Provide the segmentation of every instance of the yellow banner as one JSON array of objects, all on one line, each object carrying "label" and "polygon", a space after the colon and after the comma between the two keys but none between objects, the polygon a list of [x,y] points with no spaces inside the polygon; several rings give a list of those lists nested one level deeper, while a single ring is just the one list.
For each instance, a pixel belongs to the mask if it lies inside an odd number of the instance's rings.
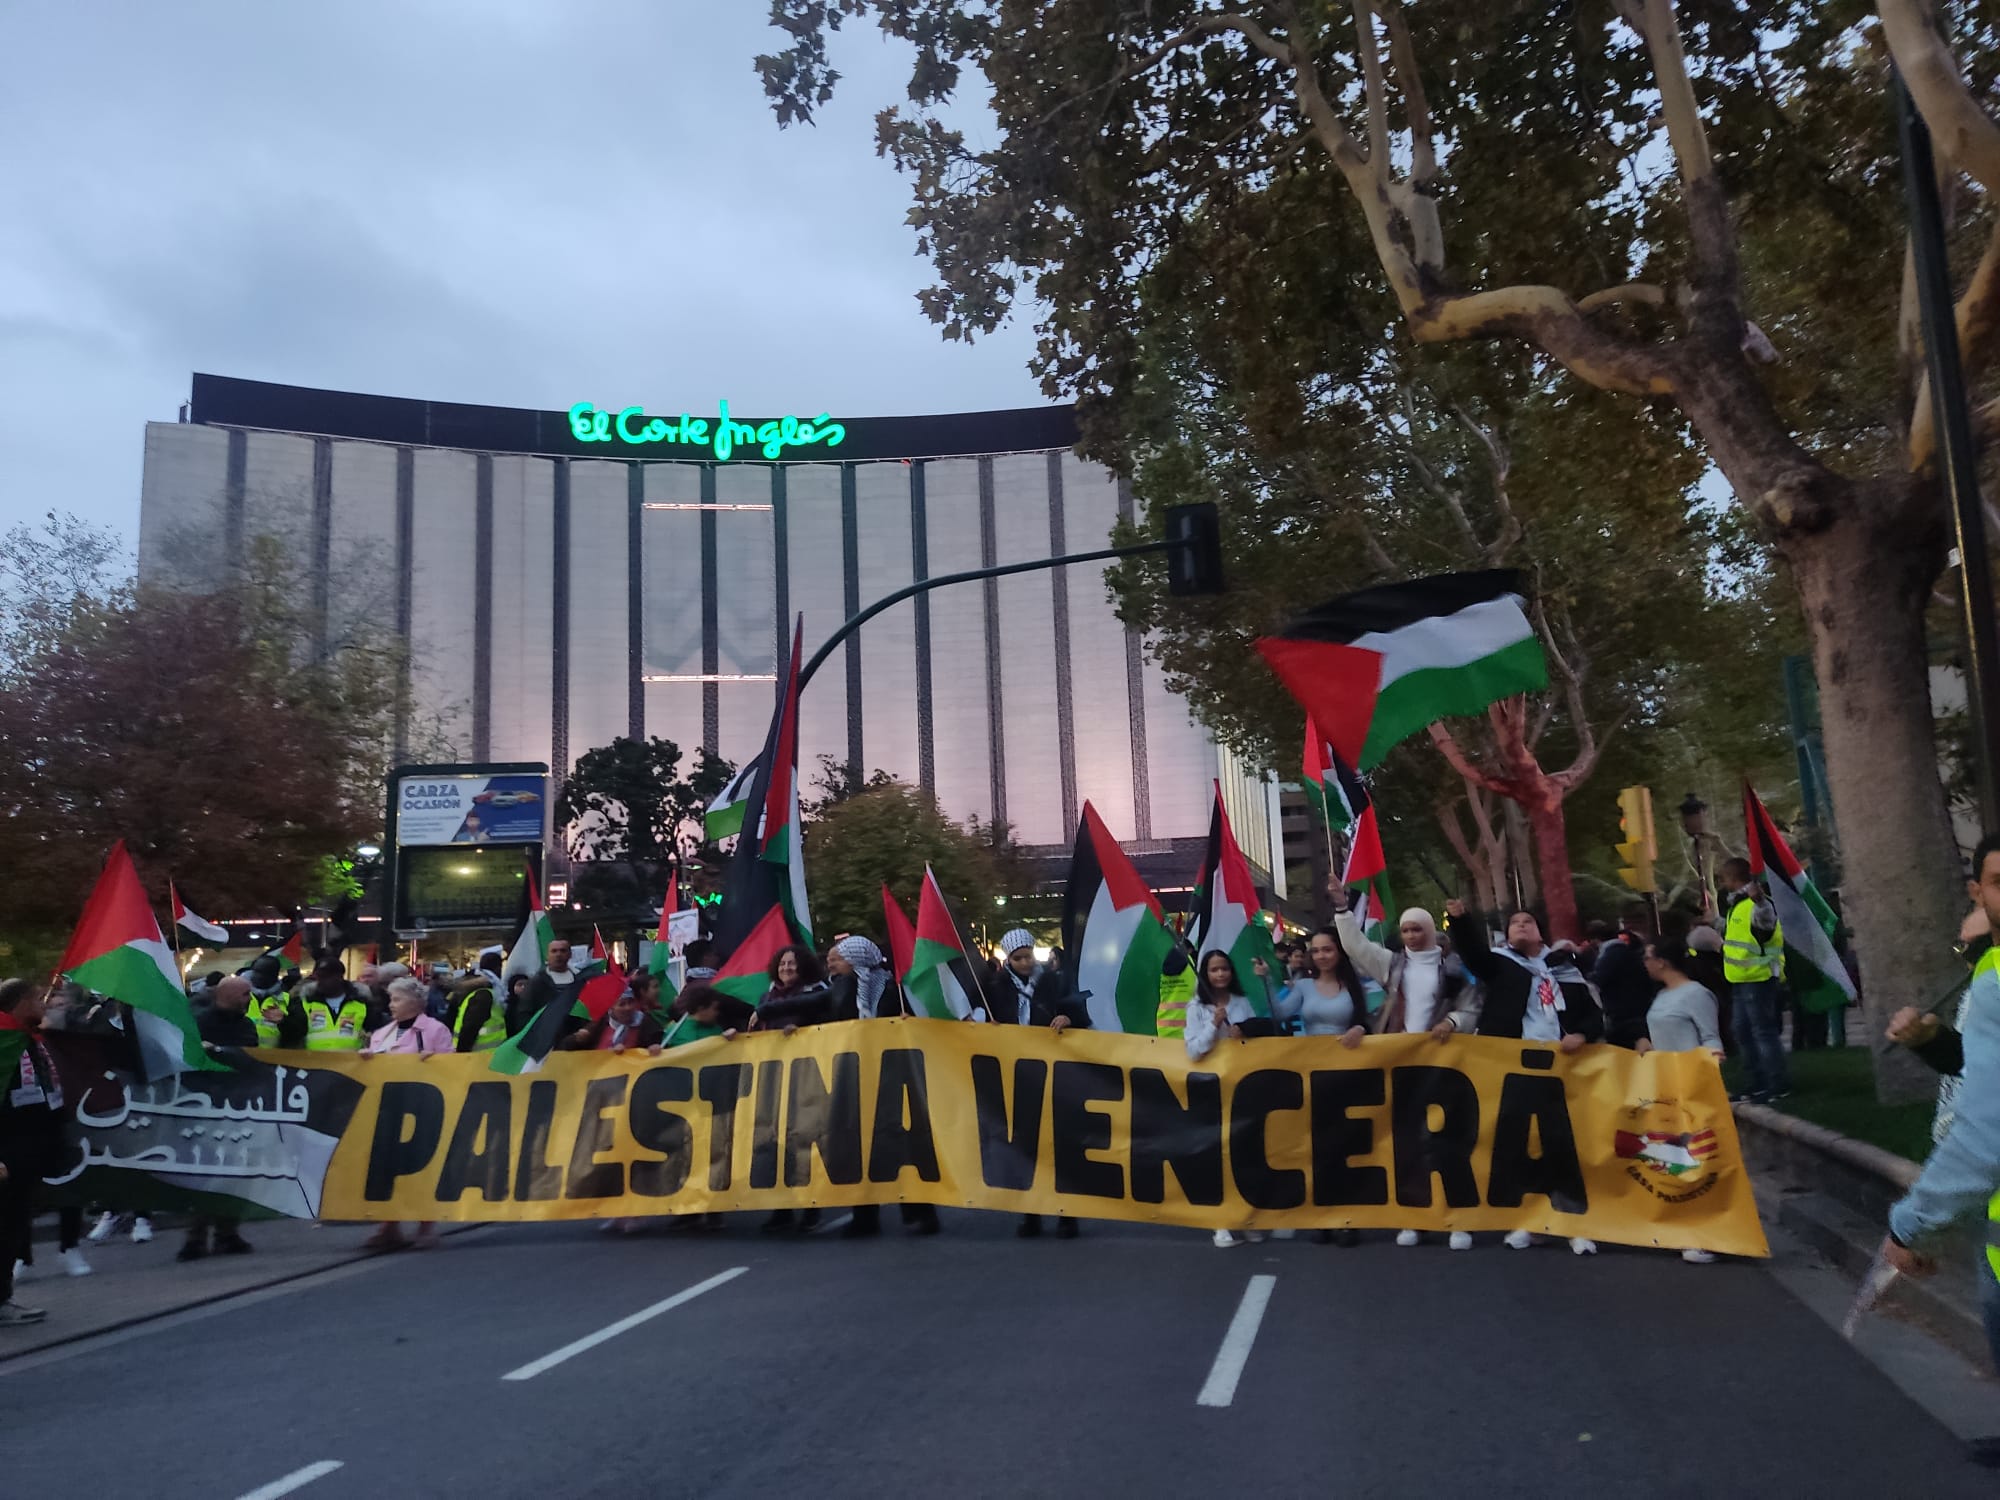
[{"label": "yellow banner", "polygon": [[307,1072],[336,1071],[364,1086],[325,1171],[319,1214],[329,1219],[559,1219],[909,1202],[1197,1226],[1512,1230],[1762,1257],[1768,1253],[1720,1073],[1707,1053],[1637,1055],[1601,1044],[1568,1057],[1541,1045],[1482,1038],[1372,1037],[1352,1051],[1330,1038],[1232,1041],[1191,1065],[1179,1040],[918,1020],[878,1020],[695,1044],[663,1054],[557,1053],[534,1075],[498,1076],[482,1057],[311,1058]]}]

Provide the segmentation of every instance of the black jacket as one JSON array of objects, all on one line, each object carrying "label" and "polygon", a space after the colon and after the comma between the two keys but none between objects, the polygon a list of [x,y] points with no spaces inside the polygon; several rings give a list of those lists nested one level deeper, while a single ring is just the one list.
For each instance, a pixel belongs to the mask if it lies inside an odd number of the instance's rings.
[{"label": "black jacket", "polygon": [[583,981],[574,979],[569,985],[559,986],[552,981],[545,968],[531,978],[519,1007],[509,1006],[507,1021],[509,1036],[519,1034],[544,1007],[562,995],[572,1004],[580,996]]},{"label": "black jacket", "polygon": [[1633,933],[1623,933],[1602,945],[1590,978],[1597,988],[1602,1003],[1606,1033],[1610,1040],[1626,1047],[1647,1034],[1645,1018],[1658,988],[1644,968],[1644,940]]},{"label": "black jacket", "polygon": [[[1478,1035],[1520,1038],[1535,977],[1509,957],[1494,953],[1488,948],[1483,918],[1473,915],[1447,920],[1454,951],[1482,985],[1483,997],[1477,1029]],[[1564,1034],[1580,1034],[1588,1041],[1600,1041],[1604,1035],[1604,1020],[1595,996],[1580,974],[1574,981],[1561,982],[1563,1005],[1557,1019]]]},{"label": "black jacket", "polygon": [[[63,1119],[70,1105],[59,1111],[52,1105],[61,1085],[52,1057],[39,1035],[29,1033],[24,1051],[0,1077],[0,1165],[5,1165],[10,1176],[17,1174],[32,1181],[60,1169],[65,1154]],[[43,1094],[39,1100],[15,1104],[15,1092],[24,1086],[23,1068]],[[15,1254],[13,1246],[0,1253]]]},{"label": "black jacket", "polygon": [[[1031,1026],[1047,1027],[1057,1015],[1067,1016],[1070,1026],[1087,1029],[1090,1025],[1087,1001],[1076,996],[1065,973],[1044,969],[1037,977],[1030,993],[1029,1012]],[[1004,967],[988,981],[984,1002],[989,1021],[1001,1024],[1019,1024],[1018,990]]]},{"label": "black jacket", "polygon": [[245,1012],[222,1009],[211,1005],[197,1019],[197,1029],[202,1041],[219,1047],[254,1048],[260,1044],[256,1027]]}]

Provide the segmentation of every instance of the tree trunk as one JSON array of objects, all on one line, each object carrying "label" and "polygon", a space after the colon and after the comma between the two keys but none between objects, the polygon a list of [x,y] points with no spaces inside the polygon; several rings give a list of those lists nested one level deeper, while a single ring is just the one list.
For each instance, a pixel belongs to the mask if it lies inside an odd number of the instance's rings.
[{"label": "tree trunk", "polygon": [[1523,790],[1528,800],[1522,804],[1534,839],[1537,863],[1542,874],[1541,891],[1548,927],[1546,938],[1581,941],[1582,933],[1568,857],[1562,792],[1545,777],[1539,777]]},{"label": "tree trunk", "polygon": [[[1881,1042],[1888,1018],[1901,1006],[1935,1004],[1964,973],[1951,945],[1967,900],[1941,779],[1927,676],[1924,612],[1937,571],[1936,556],[1910,514],[1925,507],[1895,492],[1912,488],[1913,481],[1900,478],[1855,487],[1824,529],[1781,537],[1779,546],[1793,569],[1806,617],[1818,685],[1826,763],[1848,878],[1842,904],[1862,968],[1863,1034],[1877,1053],[1877,1093],[1884,1102],[1919,1099],[1935,1089],[1935,1075],[1905,1049]],[[1934,486],[1924,485],[1934,511],[1940,506]]]}]

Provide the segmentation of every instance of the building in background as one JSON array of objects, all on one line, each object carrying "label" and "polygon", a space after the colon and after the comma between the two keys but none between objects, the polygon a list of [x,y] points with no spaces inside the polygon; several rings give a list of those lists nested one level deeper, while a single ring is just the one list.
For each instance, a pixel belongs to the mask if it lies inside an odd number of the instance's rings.
[{"label": "building in background", "polygon": [[[147,426],[140,542],[141,581],[180,587],[216,587],[263,537],[310,561],[315,610],[331,642],[361,612],[392,620],[412,651],[412,711],[401,748],[426,760],[546,761],[557,783],[578,756],[619,736],[658,735],[742,762],[761,747],[794,614],[803,613],[807,652],[866,604],[921,577],[1099,547],[1134,504],[1128,484],[1073,454],[1074,414],[1063,407],[906,418],[740,418],[726,409],[658,418],[612,401],[547,412],[359,395],[195,374],[184,421]],[[952,817],[1008,823],[1029,853],[1062,860],[1086,798],[1161,886],[1186,885],[1198,863],[1218,777],[1245,853],[1283,889],[1273,791],[1237,768],[1167,689],[1138,632],[1115,619],[1099,563],[950,587],[899,604],[861,629],[816,675],[803,695],[800,763],[810,781],[822,757],[924,786]]]}]

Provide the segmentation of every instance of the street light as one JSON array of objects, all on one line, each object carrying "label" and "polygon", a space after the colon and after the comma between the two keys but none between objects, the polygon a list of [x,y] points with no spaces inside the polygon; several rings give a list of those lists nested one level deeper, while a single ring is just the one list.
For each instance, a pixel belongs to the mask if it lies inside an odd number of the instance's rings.
[{"label": "street light", "polygon": [[368,842],[358,845],[355,852],[358,857],[364,860],[372,860],[380,857],[382,850],[380,846],[372,842]]}]

